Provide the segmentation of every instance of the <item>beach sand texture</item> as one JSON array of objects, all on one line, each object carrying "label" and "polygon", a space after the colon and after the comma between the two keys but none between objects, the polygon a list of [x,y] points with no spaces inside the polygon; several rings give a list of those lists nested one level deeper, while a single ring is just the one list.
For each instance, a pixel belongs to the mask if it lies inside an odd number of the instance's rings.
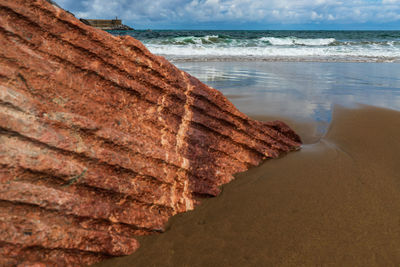
[{"label": "beach sand texture", "polygon": [[[327,132],[318,142],[306,145],[298,152],[289,154],[278,160],[270,160],[260,166],[238,175],[236,180],[225,186],[221,195],[203,202],[198,208],[191,212],[173,217],[165,233],[140,239],[142,247],[131,256],[106,261],[95,266],[368,266],[395,266],[400,264],[400,116],[400,112],[384,109],[364,106],[357,109],[336,107],[331,124]],[[300,133],[306,133],[300,124],[291,126]],[[301,136],[312,141],[314,137]]]}]

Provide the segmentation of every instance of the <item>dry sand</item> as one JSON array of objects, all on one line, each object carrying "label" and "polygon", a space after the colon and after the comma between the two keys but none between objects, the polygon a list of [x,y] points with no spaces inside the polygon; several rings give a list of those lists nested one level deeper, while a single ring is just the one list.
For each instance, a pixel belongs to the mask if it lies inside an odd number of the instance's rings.
[{"label": "dry sand", "polygon": [[329,130],[319,141],[307,125],[292,125],[307,141],[301,151],[291,153],[280,159],[266,161],[263,165],[238,175],[236,180],[224,187],[222,194],[218,197],[206,200],[193,211],[172,218],[165,233],[140,238],[141,248],[131,256],[108,260],[96,266],[302,266],[330,265],[339,266],[400,266],[400,112],[371,107],[357,109],[336,108]]}]

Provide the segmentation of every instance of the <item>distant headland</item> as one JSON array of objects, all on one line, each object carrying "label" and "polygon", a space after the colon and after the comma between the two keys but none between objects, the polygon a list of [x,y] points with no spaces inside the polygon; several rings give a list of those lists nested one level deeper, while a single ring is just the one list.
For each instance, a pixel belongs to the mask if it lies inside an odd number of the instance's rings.
[{"label": "distant headland", "polygon": [[81,18],[80,21],[81,21],[87,25],[94,26],[92,27],[98,28],[104,30],[134,30],[134,29],[126,25],[122,24],[122,20],[121,20],[116,17],[116,18],[111,20],[99,19],[85,19]]}]

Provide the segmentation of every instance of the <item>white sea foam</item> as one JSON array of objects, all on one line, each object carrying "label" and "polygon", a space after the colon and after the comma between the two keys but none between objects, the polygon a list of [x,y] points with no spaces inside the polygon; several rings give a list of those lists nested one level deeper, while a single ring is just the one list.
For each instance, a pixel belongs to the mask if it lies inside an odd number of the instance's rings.
[{"label": "white sea foam", "polygon": [[364,40],[353,38],[348,39],[324,38],[313,38],[287,37],[257,36],[257,38],[249,37],[244,38],[241,36],[236,37],[225,35],[210,34],[201,36],[191,36],[160,38],[155,38],[148,40],[145,44],[153,53],[165,56],[171,60],[239,60],[243,59],[256,60],[281,60],[335,61],[393,61],[400,62],[400,40],[394,39],[364,39]]},{"label": "white sea foam", "polygon": [[260,40],[264,42],[268,42],[272,45],[279,46],[302,45],[311,46],[324,46],[332,44],[336,42],[336,39],[332,38],[307,39],[303,38],[291,37],[280,38],[272,37],[261,37]]},{"label": "white sea foam", "polygon": [[291,58],[291,60],[300,59],[325,60],[334,61],[339,58],[343,61],[400,61],[400,45],[380,45],[376,44],[351,46],[347,45],[327,46],[308,45],[294,46],[276,45],[249,47],[243,46],[229,46],[207,45],[197,45],[197,44],[181,46],[177,45],[167,45],[149,44],[148,47],[153,53],[165,56],[172,60],[188,60],[192,59],[199,60],[217,60],[222,58],[227,59],[240,59],[263,60],[283,58]]},{"label": "white sea foam", "polygon": [[187,36],[175,37],[166,41],[166,40],[161,41],[165,44],[166,43],[168,43],[178,45],[182,45],[195,44],[200,45],[205,44],[209,44],[218,43],[219,41],[220,40],[218,35],[207,35],[205,36],[199,37],[191,36]]}]

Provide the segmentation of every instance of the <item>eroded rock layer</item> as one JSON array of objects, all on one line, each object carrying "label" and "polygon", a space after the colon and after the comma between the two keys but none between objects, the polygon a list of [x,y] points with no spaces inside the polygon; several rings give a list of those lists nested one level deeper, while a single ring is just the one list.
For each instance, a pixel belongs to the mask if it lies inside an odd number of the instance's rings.
[{"label": "eroded rock layer", "polygon": [[178,69],[161,57],[153,55],[138,41],[130,37],[117,37],[83,24],[72,15],[44,0],[0,0],[0,266],[37,263],[73,266],[93,263],[109,257],[131,254],[139,247],[135,236],[163,231],[163,226],[171,215],[193,209],[198,196],[216,196],[219,192],[219,186],[230,181],[235,173],[243,171],[267,158],[272,158],[299,147],[301,139],[282,122],[263,123],[251,120],[239,111],[219,92],[201,83],[197,79]]}]

